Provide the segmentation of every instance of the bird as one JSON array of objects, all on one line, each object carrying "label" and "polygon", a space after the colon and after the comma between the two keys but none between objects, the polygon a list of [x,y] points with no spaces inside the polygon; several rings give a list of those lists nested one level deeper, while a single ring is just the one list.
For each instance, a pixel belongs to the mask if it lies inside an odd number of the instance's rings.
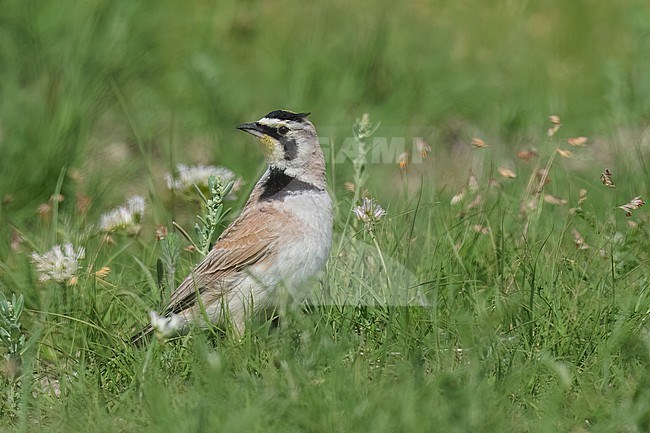
[{"label": "bird", "polygon": [[131,338],[137,346],[155,331],[157,336],[164,339],[187,332],[193,325],[202,328],[215,324],[230,322],[234,335],[243,336],[247,319],[256,313],[276,307],[286,297],[281,295],[282,288],[299,300],[302,286],[324,269],[332,247],[333,207],[326,183],[326,164],[315,127],[308,117],[311,113],[274,110],[255,122],[241,124],[236,128],[257,137],[268,166],[254,187],[240,214],[222,233],[210,251],[173,292],[162,315],[150,311],[151,324]]}]

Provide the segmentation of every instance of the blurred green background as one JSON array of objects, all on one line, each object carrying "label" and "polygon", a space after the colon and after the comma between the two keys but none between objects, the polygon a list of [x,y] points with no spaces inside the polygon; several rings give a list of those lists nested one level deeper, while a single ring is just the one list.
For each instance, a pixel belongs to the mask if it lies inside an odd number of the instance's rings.
[{"label": "blurred green background", "polygon": [[[617,207],[650,189],[650,72],[650,4],[648,0],[604,1],[562,0],[458,0],[441,2],[267,1],[147,0],[5,1],[0,9],[0,290],[25,295],[24,333],[30,338],[27,352],[39,379],[58,379],[65,399],[16,388],[18,431],[90,431],[203,431],[208,426],[230,431],[378,431],[418,430],[476,431],[645,431],[650,424],[649,391],[647,206],[628,218]],[[368,189],[388,213],[378,228],[377,250],[413,273],[431,300],[431,308],[399,311],[395,319],[380,308],[319,309],[287,319],[286,329],[254,329],[243,342],[219,338],[216,347],[200,333],[186,345],[135,350],[119,344],[161,296],[153,276],[165,248],[153,240],[153,227],[172,218],[192,228],[199,201],[177,200],[167,191],[164,175],[178,163],[223,165],[233,170],[247,182],[231,215],[235,215],[265,163],[252,138],[234,128],[279,108],[309,112],[328,149],[341,149],[356,119],[366,112],[382,124],[375,136],[409,139],[409,134],[425,137],[433,149],[429,158],[403,175],[393,160],[369,166]],[[29,255],[67,241],[86,246],[87,258],[78,284],[62,290],[38,283]],[[333,251],[323,288],[353,288],[383,284],[384,275],[352,241]],[[132,193],[147,197],[147,212],[141,238],[116,237],[114,246],[95,230],[100,214],[120,204]],[[362,231],[351,219],[352,194],[345,195],[344,182],[352,180],[349,162],[327,167],[336,206],[335,230],[354,240]],[[549,167],[552,180],[543,191],[566,200],[563,205],[546,204],[533,190],[540,167]],[[471,171],[481,186],[456,207],[449,201],[466,183]],[[64,201],[38,216],[37,207],[56,193],[59,180]],[[560,115],[563,125],[554,141],[546,138],[550,114]],[[520,177],[492,185],[499,165],[516,171]],[[615,173],[616,189],[604,187],[598,177],[607,166]],[[184,251],[176,277],[185,276],[196,257]],[[528,164],[516,158],[517,150],[538,149],[539,157]],[[567,137],[589,136],[585,150],[566,146]],[[472,136],[484,139],[491,148],[472,151]],[[75,309],[68,311],[56,299],[68,292]],[[555,152],[557,145],[574,150],[573,158],[564,159]],[[82,198],[93,201],[89,212],[74,209]],[[0,430],[13,427],[11,418],[0,416]],[[105,266],[112,269],[104,281],[94,273]],[[524,208],[533,195],[539,202],[536,210]],[[592,249],[578,249],[581,237]]]},{"label": "blurred green background", "polygon": [[[458,130],[478,131],[511,147],[545,132],[548,114],[559,114],[567,125],[562,132],[571,135],[614,134],[645,129],[650,113],[650,5],[647,1],[599,2],[554,0],[541,2],[509,1],[381,2],[203,1],[62,1],[1,2],[0,9],[0,188],[3,216],[14,220],[33,215],[36,205],[50,198],[62,166],[85,178],[85,193],[116,205],[129,191],[138,192],[177,162],[227,165],[248,179],[254,179],[261,169],[261,156],[252,153],[251,140],[234,129],[235,124],[256,119],[276,107],[313,112],[312,121],[329,135],[348,135],[354,119],[367,110],[385,126],[426,125],[439,132],[431,142],[436,158],[444,159]],[[64,192],[69,194],[70,182],[64,182]]]}]

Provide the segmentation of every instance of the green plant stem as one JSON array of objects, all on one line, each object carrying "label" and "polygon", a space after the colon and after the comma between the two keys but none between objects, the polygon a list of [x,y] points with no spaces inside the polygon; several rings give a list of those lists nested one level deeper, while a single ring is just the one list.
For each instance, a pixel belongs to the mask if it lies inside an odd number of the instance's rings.
[{"label": "green plant stem", "polygon": [[384,259],[383,253],[379,245],[376,237],[373,230],[370,228],[369,233],[374,245],[377,250],[386,278],[386,282],[389,290],[391,290],[392,286],[391,280],[386,263]]}]

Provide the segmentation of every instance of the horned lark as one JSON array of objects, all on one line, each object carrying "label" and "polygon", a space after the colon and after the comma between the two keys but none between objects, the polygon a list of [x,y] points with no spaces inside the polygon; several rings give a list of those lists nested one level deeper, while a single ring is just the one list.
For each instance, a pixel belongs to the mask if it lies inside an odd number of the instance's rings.
[{"label": "horned lark", "polygon": [[299,287],[324,267],[331,249],[333,216],[331,199],[326,189],[325,162],[314,125],[306,117],[310,114],[277,110],[271,112],[257,122],[241,124],[237,128],[256,136],[269,166],[254,188],[240,215],[222,234],[210,252],[173,292],[163,318],[151,312],[152,325],[132,339],[136,342],[153,330],[164,337],[185,331],[190,323],[205,327],[210,322],[219,323],[229,319],[236,333],[243,333],[246,318],[252,313],[273,307],[277,300],[279,287],[285,287],[290,295],[296,295]]}]

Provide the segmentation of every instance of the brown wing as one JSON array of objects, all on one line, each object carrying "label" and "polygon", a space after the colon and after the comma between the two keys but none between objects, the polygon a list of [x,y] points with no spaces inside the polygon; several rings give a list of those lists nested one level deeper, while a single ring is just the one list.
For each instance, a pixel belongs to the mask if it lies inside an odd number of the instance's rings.
[{"label": "brown wing", "polygon": [[277,232],[268,220],[263,222],[263,218],[271,216],[267,213],[258,212],[254,214],[243,215],[230,226],[222,235],[213,248],[203,260],[179,286],[172,294],[167,309],[167,313],[178,313],[195,305],[197,295],[207,290],[218,290],[227,291],[228,287],[220,286],[219,282],[237,273],[270,255],[272,246],[277,238]]}]

